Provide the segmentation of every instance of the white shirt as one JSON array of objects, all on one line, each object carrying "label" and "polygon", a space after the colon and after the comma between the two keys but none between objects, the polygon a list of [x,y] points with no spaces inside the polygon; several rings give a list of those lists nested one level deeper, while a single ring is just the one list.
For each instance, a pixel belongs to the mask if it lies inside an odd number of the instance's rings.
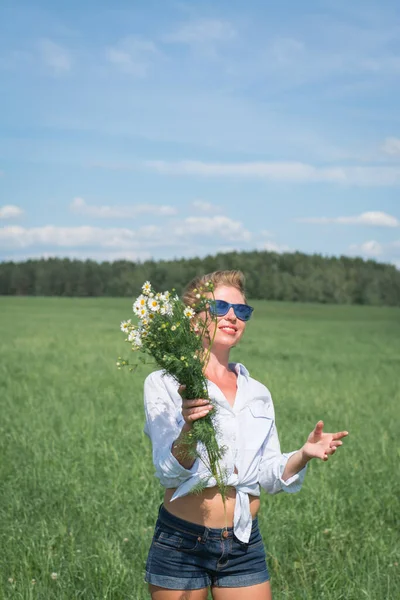
[{"label": "white shirt", "polygon": [[[241,363],[229,363],[229,368],[237,373],[237,393],[232,407],[217,385],[208,380],[208,392],[217,409],[215,420],[217,427],[217,439],[220,446],[226,446],[226,451],[221,461],[226,473],[226,484],[236,488],[236,502],[234,514],[234,532],[237,538],[243,542],[248,542],[252,525],[252,520],[248,495],[260,496],[260,486],[272,495],[281,491],[296,492],[300,490],[307,467],[285,481],[281,478],[289,457],[296,452],[281,453],[279,440],[275,424],[275,416],[273,402],[269,390],[262,384],[249,376],[247,369]],[[187,495],[196,484],[203,481],[208,488],[215,486],[216,482],[204,463],[198,457],[190,469],[184,468],[171,453],[172,444],[179,435],[184,424],[184,420],[181,412],[182,400],[178,392],[178,383],[163,371],[159,370],[152,373],[146,378],[144,385],[144,400],[146,419],[144,431],[151,439],[153,450],[153,459],[158,479],[165,488],[177,488],[171,500]],[[206,450],[198,444],[197,450],[202,456]]]}]

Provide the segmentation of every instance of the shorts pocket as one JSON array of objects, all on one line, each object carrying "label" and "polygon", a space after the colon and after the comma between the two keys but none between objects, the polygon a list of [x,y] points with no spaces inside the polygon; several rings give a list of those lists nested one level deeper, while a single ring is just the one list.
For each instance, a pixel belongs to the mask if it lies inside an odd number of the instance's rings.
[{"label": "shorts pocket", "polygon": [[257,525],[257,527],[251,534],[248,544],[248,547],[251,551],[251,549],[255,549],[259,547],[264,545],[264,542],[259,528]]},{"label": "shorts pocket", "polygon": [[262,539],[258,540],[253,543],[249,544],[249,548],[250,550],[259,548],[260,547],[264,545],[264,543]]},{"label": "shorts pocket", "polygon": [[160,528],[156,533],[153,541],[154,545],[171,551],[175,550],[182,551],[194,551],[198,547],[199,541],[196,535],[174,530],[169,528]]}]

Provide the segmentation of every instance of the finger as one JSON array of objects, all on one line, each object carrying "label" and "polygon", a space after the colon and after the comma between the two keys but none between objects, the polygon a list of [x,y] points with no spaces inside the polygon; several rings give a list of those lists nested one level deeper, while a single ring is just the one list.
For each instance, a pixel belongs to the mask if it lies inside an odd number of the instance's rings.
[{"label": "finger", "polygon": [[188,409],[185,412],[188,414],[195,414],[201,412],[208,411],[208,412],[213,409],[212,405],[206,405],[208,406],[195,407]]},{"label": "finger", "polygon": [[184,399],[182,403],[182,407],[185,409],[188,409],[196,407],[202,407],[209,404],[209,400],[200,398],[198,399]]},{"label": "finger", "polygon": [[321,435],[323,430],[324,424],[325,423],[321,420],[319,421],[318,421],[314,429],[314,433],[317,435]]},{"label": "finger", "polygon": [[182,414],[184,418],[185,419],[189,419],[188,418],[201,413],[202,415],[207,414],[212,410],[212,407],[196,407],[198,408],[194,408],[186,410],[182,410]]},{"label": "finger", "polygon": [[204,417],[211,411],[208,410],[202,410],[191,414],[187,416],[185,420],[191,422]]},{"label": "finger", "polygon": [[333,434],[332,433],[334,441],[335,440],[340,439],[349,435],[349,432],[347,431],[343,431],[341,432],[337,432]]},{"label": "finger", "polygon": [[330,445],[330,447],[339,447],[343,445],[343,442],[339,441],[332,441]]},{"label": "finger", "polygon": [[335,453],[336,449],[336,447],[332,447],[328,448],[325,452],[326,455],[331,455]]}]

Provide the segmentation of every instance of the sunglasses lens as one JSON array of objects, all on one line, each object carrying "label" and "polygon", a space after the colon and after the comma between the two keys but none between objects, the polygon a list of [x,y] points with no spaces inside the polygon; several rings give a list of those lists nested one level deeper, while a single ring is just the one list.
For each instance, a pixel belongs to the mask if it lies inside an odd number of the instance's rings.
[{"label": "sunglasses lens", "polygon": [[218,316],[222,316],[226,314],[228,312],[229,308],[230,305],[225,301],[221,300],[215,300],[214,307],[212,310],[212,313]]},{"label": "sunglasses lens", "polygon": [[235,313],[237,317],[238,318],[244,321],[246,321],[250,319],[252,312],[253,309],[249,306],[245,304],[240,304],[235,306]]}]

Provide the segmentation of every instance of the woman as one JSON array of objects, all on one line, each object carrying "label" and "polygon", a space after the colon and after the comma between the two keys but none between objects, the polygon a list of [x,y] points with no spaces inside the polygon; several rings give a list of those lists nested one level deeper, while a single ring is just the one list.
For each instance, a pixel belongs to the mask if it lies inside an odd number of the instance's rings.
[{"label": "woman", "polygon": [[[263,542],[258,527],[257,515],[260,505],[260,486],[271,494],[282,491],[295,492],[301,488],[307,464],[312,457],[326,461],[337,449],[348,432],[324,433],[322,420],[318,422],[301,449],[287,454],[281,453],[274,417],[274,408],[270,393],[264,385],[253,379],[242,364],[229,362],[229,351],[240,341],[253,309],[246,304],[243,273],[237,271],[218,271],[193,280],[186,288],[183,299],[188,306],[195,302],[195,290],[209,282],[213,282],[215,301],[209,309],[213,317],[207,315],[210,338],[215,334],[206,371],[209,395],[217,406],[216,421],[219,443],[226,448],[222,461],[226,474],[227,488],[226,513],[216,483],[201,460],[188,458],[187,435],[195,421],[205,416],[213,408],[205,399],[181,399],[182,388],[169,376],[158,370],[147,377],[144,388],[146,420],[145,431],[152,441],[156,475],[166,489],[146,565],[146,577],[153,600],[206,600],[209,586],[214,600],[268,600],[272,598]],[[190,493],[193,487],[202,482],[208,486],[197,493]],[[202,344],[207,348],[209,343],[205,336]],[[204,449],[198,447],[200,455]]]}]

